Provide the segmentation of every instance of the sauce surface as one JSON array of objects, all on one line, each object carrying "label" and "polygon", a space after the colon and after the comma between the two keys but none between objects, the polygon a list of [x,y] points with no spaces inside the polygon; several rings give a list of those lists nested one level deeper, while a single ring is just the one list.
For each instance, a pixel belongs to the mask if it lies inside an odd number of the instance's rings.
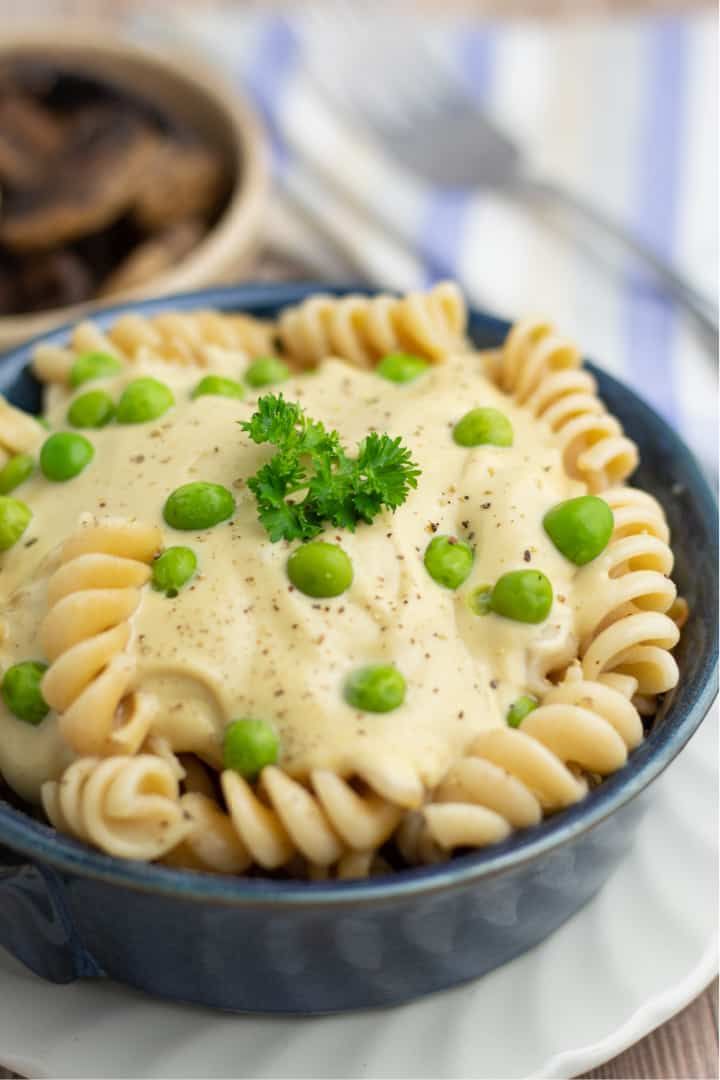
[{"label": "sauce surface", "polygon": [[[223,729],[233,718],[256,717],[271,721],[280,736],[282,767],[298,778],[319,766],[351,776],[358,762],[404,762],[431,788],[481,729],[505,723],[508,706],[521,694],[542,694],[546,675],[577,655],[580,599],[573,591],[577,570],[555,548],[541,526],[544,513],[558,502],[584,492],[585,486],[566,477],[553,435],[485,378],[481,353],[448,359],[410,384],[398,385],[330,358],[315,372],[247,395],[244,401],[214,396],[190,400],[190,390],[207,371],[146,363],[88,386],[105,388],[116,398],[131,378],[150,373],[173,387],[177,405],[156,422],[83,432],[95,446],[94,461],[68,483],[53,484],[37,473],[13,494],[30,505],[34,517],[21,541],[1,558],[0,570],[0,669],[26,659],[39,659],[38,628],[47,610],[46,585],[58,545],[74,531],[83,515],[134,519],[161,526],[165,544],[193,547],[199,562],[198,575],[172,600],[146,586],[134,618],[130,648],[138,658],[137,684],[158,694],[162,705],[156,730],[178,751],[194,751],[218,768]],[[337,430],[350,453],[371,429],[402,437],[422,471],[417,488],[394,514],[385,512],[353,533],[329,529],[321,538],[340,544],[352,560],[355,580],[343,596],[316,601],[291,587],[285,565],[296,543],[271,543],[258,519],[255,500],[245,483],[274,450],[251,443],[237,423],[250,417],[261,394],[275,391],[301,403],[310,416]],[[53,713],[37,728],[18,721],[0,702],[0,770],[22,796],[37,800],[41,782],[56,777],[73,756],[60,737]],[[536,626],[472,613],[467,600],[472,590],[514,569],[541,569],[552,581],[555,599],[548,619]],[[237,498],[232,520],[199,533],[174,531],[162,519],[163,502],[177,486],[195,479],[224,484]],[[380,662],[396,664],[408,682],[404,705],[387,714],[360,713],[344,702],[342,684],[355,667]],[[476,551],[472,573],[460,589],[451,592],[433,581],[422,564],[426,545],[439,533],[468,540]],[[452,427],[468,409],[482,405],[500,408],[514,425],[514,446],[466,449],[453,443]],[[53,430],[69,430],[64,417],[73,394],[52,389],[48,417]]]}]

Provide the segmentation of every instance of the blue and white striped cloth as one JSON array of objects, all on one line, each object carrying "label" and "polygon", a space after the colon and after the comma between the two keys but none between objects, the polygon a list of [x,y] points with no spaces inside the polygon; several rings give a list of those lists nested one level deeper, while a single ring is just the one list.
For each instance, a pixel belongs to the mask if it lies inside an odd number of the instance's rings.
[{"label": "blue and white striped cloth", "polygon": [[[338,80],[362,79],[373,93],[391,95],[399,57],[388,50],[388,41],[398,41],[397,20],[369,4],[360,43],[351,29],[311,12],[280,16],[242,13],[229,5],[177,16],[172,32],[202,46],[254,97],[272,134],[276,192],[268,223],[269,241],[330,279],[361,277],[377,285],[410,289],[439,276],[457,277],[472,300],[505,315],[545,314],[604,366],[631,384],[678,428],[709,468],[715,469],[717,453],[716,358],[709,358],[693,327],[632,262],[609,261],[596,235],[577,223],[564,233],[524,205],[501,196],[435,190],[406,175],[327,108],[307,70]],[[524,148],[532,167],[581,193],[629,225],[659,251],[673,258],[697,287],[717,296],[717,57],[714,14],[553,22],[474,22],[444,17],[406,23],[408,73],[411,78],[413,41],[422,33],[456,70],[467,90]],[[399,245],[382,225],[390,214],[409,240]]]}]

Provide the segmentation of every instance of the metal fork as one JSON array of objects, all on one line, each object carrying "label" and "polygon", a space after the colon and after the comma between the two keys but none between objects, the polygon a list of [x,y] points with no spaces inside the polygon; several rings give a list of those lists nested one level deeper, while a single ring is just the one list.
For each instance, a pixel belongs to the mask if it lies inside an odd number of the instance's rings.
[{"label": "metal fork", "polygon": [[[312,29],[326,39],[318,51],[318,63],[310,65],[309,75],[319,91],[352,121],[361,123],[380,140],[388,154],[413,174],[445,188],[495,189],[517,197],[549,203],[570,211],[614,241],[647,267],[669,295],[692,315],[714,349],[718,347],[717,305],[693,286],[674,265],[630,229],[577,193],[550,179],[532,174],[520,146],[495,124],[467,94],[454,71],[431,41],[405,17],[384,17],[380,34],[377,21],[366,14],[360,19],[353,4],[338,0],[329,11],[325,7]],[[382,85],[374,85],[365,74],[380,67],[384,71]]]}]

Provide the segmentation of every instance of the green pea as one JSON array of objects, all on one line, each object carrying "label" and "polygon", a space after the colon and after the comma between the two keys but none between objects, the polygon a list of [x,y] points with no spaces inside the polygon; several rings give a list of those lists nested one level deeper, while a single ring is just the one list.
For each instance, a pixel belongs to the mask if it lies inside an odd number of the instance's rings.
[{"label": "green pea", "polygon": [[112,419],[115,413],[115,407],[112,398],[105,390],[90,390],[80,395],[71,403],[67,415],[68,422],[75,427],[84,428],[101,428],[107,425]]},{"label": "green pea", "polygon": [[191,393],[192,400],[205,395],[222,396],[239,399],[244,398],[245,390],[241,383],[229,378],[217,375],[207,375],[200,380]]},{"label": "green pea", "polygon": [[166,500],[163,511],[163,517],[167,524],[176,529],[188,531],[202,530],[210,528],[231,517],[235,510],[235,501],[230,491],[222,485],[205,482],[192,482],[176,488]]},{"label": "green pea", "polygon": [[537,701],[530,696],[524,695],[517,699],[509,708],[507,714],[507,725],[513,728],[518,728],[526,717],[528,715],[538,707]]},{"label": "green pea", "polygon": [[3,495],[0,499],[0,551],[5,551],[9,549],[18,541],[25,531],[32,517],[32,513],[29,507],[22,501]]},{"label": "green pea", "polygon": [[351,560],[343,549],[337,545],[320,541],[305,544],[294,551],[288,560],[287,569],[288,575],[293,585],[306,595],[317,598],[337,597],[349,587],[353,579],[353,569]]},{"label": "green pea", "polygon": [[266,721],[253,719],[240,719],[230,723],[225,730],[223,742],[223,764],[226,769],[232,769],[249,780],[255,779],[265,766],[274,764],[278,760],[279,752],[279,739],[272,727]]},{"label": "green pea", "polygon": [[131,424],[148,422],[160,418],[174,403],[174,397],[169,387],[157,379],[148,376],[139,378],[128,384],[122,394],[117,406],[117,422]]},{"label": "green pea", "polygon": [[75,388],[87,381],[103,377],[108,377],[116,374],[123,370],[123,365],[120,360],[110,354],[99,352],[88,352],[78,357],[74,362],[70,371],[69,381],[71,386]]},{"label": "green pea", "polygon": [[427,361],[415,355],[398,352],[386,355],[378,364],[376,370],[379,375],[390,381],[398,383],[405,383],[413,381],[426,371],[429,366]]},{"label": "green pea", "polygon": [[454,441],[459,445],[465,447],[475,447],[481,445],[493,445],[501,447],[509,447],[513,445],[513,429],[510,421],[505,414],[494,408],[488,407],[479,407],[468,412],[458,421],[453,430]]},{"label": "green pea", "polygon": [[39,725],[50,710],[43,697],[41,690],[41,682],[48,665],[37,661],[24,661],[10,667],[5,671],[0,688],[3,699],[7,707],[19,720],[32,725]]},{"label": "green pea", "polygon": [[192,549],[182,546],[173,546],[165,550],[152,564],[152,587],[157,591],[164,592],[169,599],[176,597],[179,591],[193,576],[197,568],[197,558]]},{"label": "green pea", "polygon": [[553,594],[551,583],[540,570],[520,570],[507,573],[496,582],[491,595],[491,607],[493,612],[507,618],[526,623],[540,623],[546,619],[552,606]]},{"label": "green pea", "polygon": [[47,479],[56,482],[62,482],[74,478],[90,463],[94,456],[94,448],[91,442],[82,435],[66,432],[51,434],[44,442],[40,452],[40,468]]},{"label": "green pea", "polygon": [[45,430],[49,431],[51,430],[51,426],[49,422],[45,417],[38,416],[34,419],[36,419],[38,424],[40,424]]},{"label": "green pea", "polygon": [[439,584],[449,589],[457,589],[467,578],[471,571],[474,557],[472,548],[467,543],[452,536],[441,535],[434,537],[427,547],[424,556],[424,564],[431,577]]},{"label": "green pea", "polygon": [[610,540],[614,527],[614,517],[611,509],[603,499],[593,495],[585,495],[559,503],[545,514],[543,521],[544,529],[557,549],[570,561],[579,566],[583,566],[601,554]]},{"label": "green pea", "polygon": [[487,584],[478,586],[472,590],[468,597],[468,605],[475,615],[486,615],[490,613],[492,609],[491,603],[492,597],[492,586]]},{"label": "green pea", "polygon": [[256,358],[245,371],[245,379],[250,386],[257,388],[272,384],[286,381],[290,375],[289,367],[280,359],[270,356]]},{"label": "green pea", "polygon": [[0,494],[7,495],[29,478],[35,468],[35,459],[29,454],[18,454],[9,459],[0,471]]},{"label": "green pea", "polygon": [[392,711],[401,705],[405,699],[406,683],[402,674],[393,665],[372,665],[358,669],[350,675],[345,684],[344,692],[347,703],[355,708],[368,712],[381,713]]}]

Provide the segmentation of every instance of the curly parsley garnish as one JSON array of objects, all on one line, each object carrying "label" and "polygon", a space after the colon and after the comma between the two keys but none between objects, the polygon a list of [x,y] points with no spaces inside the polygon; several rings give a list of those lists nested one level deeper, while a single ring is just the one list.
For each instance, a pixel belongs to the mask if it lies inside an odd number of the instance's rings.
[{"label": "curly parsley garnish", "polygon": [[[360,444],[355,458],[348,457],[336,431],[328,432],[322,423],[308,418],[298,403],[286,401],[282,395],[269,394],[259,399],[257,409],[249,421],[240,424],[255,443],[268,443],[277,447],[277,452],[247,483],[255,496],[260,520],[273,541],[315,538],[327,524],[353,531],[360,520],[370,523],[383,507],[394,510],[404,502],[411,488],[415,488],[420,471],[399,438],[371,433]],[[304,496],[296,500],[292,497],[303,492]]]}]

